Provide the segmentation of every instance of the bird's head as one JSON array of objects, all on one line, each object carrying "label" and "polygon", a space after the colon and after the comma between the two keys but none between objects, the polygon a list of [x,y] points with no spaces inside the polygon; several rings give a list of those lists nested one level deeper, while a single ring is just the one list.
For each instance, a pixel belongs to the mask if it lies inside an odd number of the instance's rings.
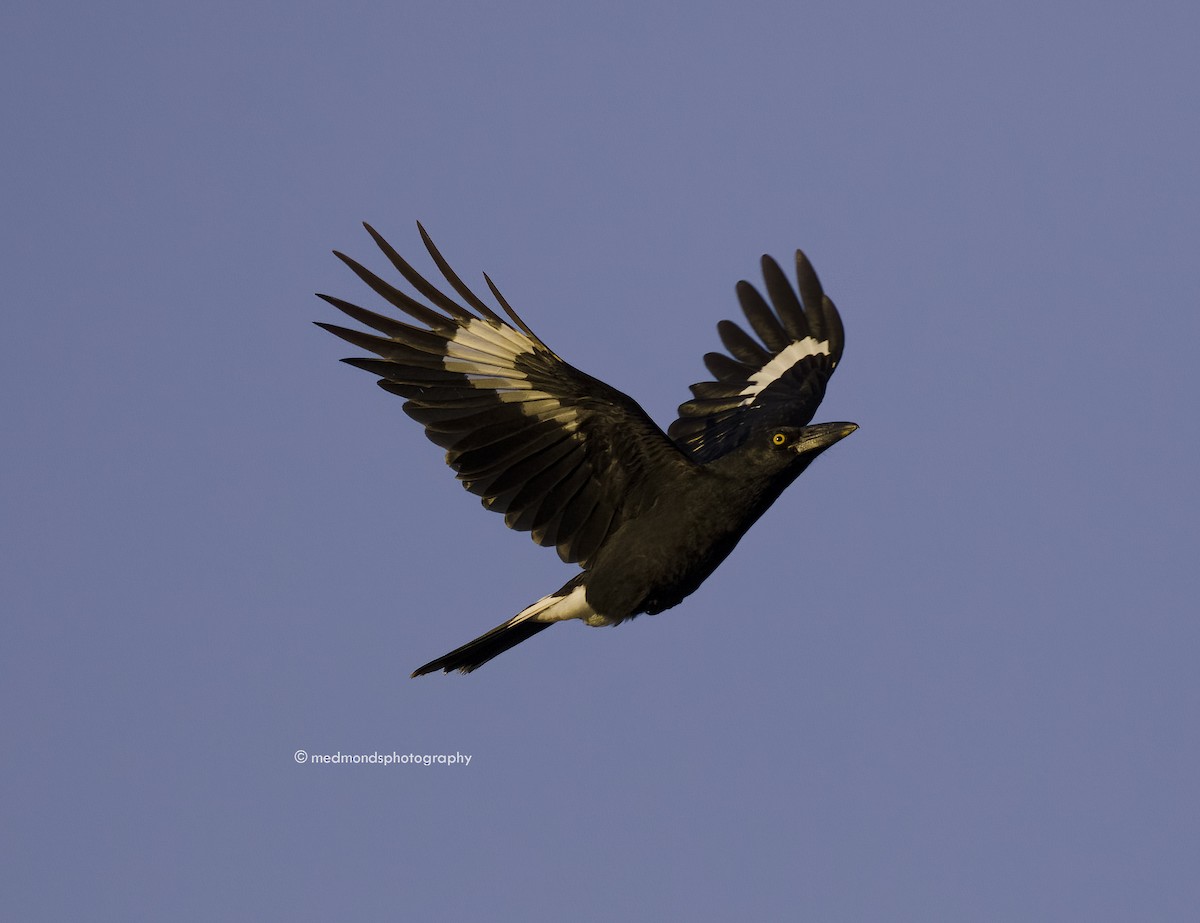
[{"label": "bird's head", "polygon": [[793,476],[798,475],[820,454],[834,444],[852,433],[859,427],[846,421],[805,426],[777,426],[763,429],[744,444],[741,457],[752,462],[753,467],[772,473],[786,471]]}]

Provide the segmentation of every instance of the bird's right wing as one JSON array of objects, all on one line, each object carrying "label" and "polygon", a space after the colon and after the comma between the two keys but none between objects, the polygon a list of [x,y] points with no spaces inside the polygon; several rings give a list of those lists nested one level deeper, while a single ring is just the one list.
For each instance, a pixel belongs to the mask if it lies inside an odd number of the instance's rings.
[{"label": "bird's right wing", "polygon": [[530,531],[537,544],[556,547],[561,559],[586,566],[621,523],[654,501],[668,480],[694,465],[630,397],[564,362],[519,318],[485,274],[489,287],[507,316],[507,321],[473,293],[451,269],[419,224],[421,236],[435,264],[473,313],[426,281],[368,224],[366,228],[400,274],[434,307],[424,305],[342,254],[334,252],[382,298],[424,326],[414,326],[326,295],[318,296],[383,337],[324,323],[318,326],[382,358],[343,360],[380,377],[379,386],[406,399],[403,410],[424,425],[428,439],[447,450],[446,459],[466,489],[480,496],[486,508],[502,513],[511,529]]},{"label": "bird's right wing", "polygon": [[750,282],[740,281],[735,288],[742,310],[761,344],[730,320],[720,321],[717,332],[730,355],[714,352],[704,355],[705,364],[717,380],[692,384],[693,399],[679,406],[679,416],[667,432],[699,462],[706,462],[738,448],[755,429],[778,425],[799,427],[809,423],[823,398],[826,384],[841,357],[844,346],[844,331],[837,309],[824,292],[815,271],[802,251],[796,250],[795,261],[799,298],[776,261],[764,255],[761,262],[770,306]]}]

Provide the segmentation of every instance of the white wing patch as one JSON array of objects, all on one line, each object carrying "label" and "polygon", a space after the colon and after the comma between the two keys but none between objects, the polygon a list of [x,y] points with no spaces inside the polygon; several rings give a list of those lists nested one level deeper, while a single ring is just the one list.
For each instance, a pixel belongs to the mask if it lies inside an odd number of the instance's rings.
[{"label": "white wing patch", "polygon": [[535,345],[524,336],[485,319],[472,319],[458,327],[446,345],[446,357],[476,362],[482,367],[513,369],[516,358],[520,355],[534,352]]},{"label": "white wing patch", "polygon": [[522,414],[544,420],[555,420],[568,432],[574,432],[578,427],[576,410],[563,406],[554,396],[536,388],[528,379],[528,374],[516,368],[520,357],[536,352],[536,344],[522,333],[482,317],[462,323],[447,342],[442,364],[446,371],[462,374],[473,388],[495,392],[495,397],[503,404],[515,404]]},{"label": "white wing patch", "polygon": [[[458,327],[447,342],[442,362],[444,370],[465,375],[473,388],[503,391],[510,389],[524,390],[533,388],[527,381],[527,374],[516,369],[518,357],[535,351],[534,344],[527,338],[487,320],[474,318]],[[525,400],[529,397],[524,395],[512,400]]]},{"label": "white wing patch", "polygon": [[745,405],[751,404],[757,395],[779,378],[797,362],[809,356],[830,355],[830,344],[828,340],[819,341],[810,336],[801,340],[791,343],[750,378],[749,383],[738,395],[744,397],[740,404]]}]

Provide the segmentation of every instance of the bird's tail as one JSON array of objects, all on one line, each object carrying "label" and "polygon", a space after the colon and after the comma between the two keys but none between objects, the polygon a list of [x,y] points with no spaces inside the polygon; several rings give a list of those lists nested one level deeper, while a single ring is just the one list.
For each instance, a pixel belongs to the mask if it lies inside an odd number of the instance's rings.
[{"label": "bird's tail", "polygon": [[525,620],[514,624],[506,622],[462,646],[418,668],[411,676],[416,677],[441,670],[448,673],[456,669],[463,673],[469,673],[488,661],[548,627],[554,623]]},{"label": "bird's tail", "polygon": [[553,594],[542,598],[499,626],[462,646],[418,668],[411,676],[416,677],[441,670],[446,673],[455,670],[468,673],[558,621],[573,618],[586,618],[594,613],[586,602],[582,573]]}]

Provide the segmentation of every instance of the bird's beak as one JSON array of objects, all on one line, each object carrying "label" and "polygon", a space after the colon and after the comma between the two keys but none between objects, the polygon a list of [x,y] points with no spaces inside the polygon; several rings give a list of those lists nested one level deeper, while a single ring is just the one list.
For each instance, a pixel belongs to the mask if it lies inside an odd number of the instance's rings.
[{"label": "bird's beak", "polygon": [[846,422],[834,422],[805,427],[801,436],[791,446],[792,450],[798,454],[805,454],[824,450],[852,433],[858,428],[857,424]]}]

